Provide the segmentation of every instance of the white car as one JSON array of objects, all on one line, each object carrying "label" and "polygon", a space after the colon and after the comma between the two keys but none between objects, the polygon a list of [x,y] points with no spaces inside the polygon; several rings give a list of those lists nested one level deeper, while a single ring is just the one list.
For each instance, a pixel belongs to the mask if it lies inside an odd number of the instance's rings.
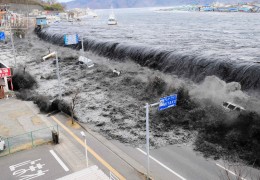
[{"label": "white car", "polygon": [[3,151],[4,150],[6,146],[5,147],[5,142],[1,136],[0,138],[0,151]]},{"label": "white car", "polygon": [[228,112],[233,111],[243,111],[246,109],[242,107],[233,103],[229,102],[223,102],[223,104],[222,104],[226,111],[227,109]]},{"label": "white car", "polygon": [[79,64],[83,64],[87,65],[88,68],[94,67],[94,64],[92,60],[85,57],[84,56],[80,56],[79,59]]}]

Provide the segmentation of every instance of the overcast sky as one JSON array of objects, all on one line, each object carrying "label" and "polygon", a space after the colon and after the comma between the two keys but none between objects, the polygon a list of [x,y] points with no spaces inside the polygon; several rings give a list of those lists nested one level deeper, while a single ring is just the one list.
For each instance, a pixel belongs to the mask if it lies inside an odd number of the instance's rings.
[{"label": "overcast sky", "polygon": [[66,2],[71,1],[73,0],[58,0],[58,2]]}]

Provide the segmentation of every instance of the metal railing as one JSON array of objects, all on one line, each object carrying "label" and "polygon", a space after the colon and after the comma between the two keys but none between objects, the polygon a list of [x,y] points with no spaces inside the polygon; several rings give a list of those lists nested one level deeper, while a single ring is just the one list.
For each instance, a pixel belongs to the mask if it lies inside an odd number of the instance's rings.
[{"label": "metal railing", "polygon": [[58,125],[53,125],[55,126],[52,126],[40,129],[22,134],[10,137],[4,138],[1,139],[4,140],[5,144],[5,149],[2,151],[0,151],[0,156],[2,156],[26,149],[30,149],[42,144],[50,142],[53,140],[52,133],[54,131],[59,132]]}]

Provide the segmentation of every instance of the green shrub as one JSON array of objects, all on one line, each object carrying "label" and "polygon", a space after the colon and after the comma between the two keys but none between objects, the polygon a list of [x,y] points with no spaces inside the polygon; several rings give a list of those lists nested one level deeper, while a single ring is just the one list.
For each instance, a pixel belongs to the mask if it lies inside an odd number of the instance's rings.
[{"label": "green shrub", "polygon": [[63,8],[62,4],[58,3],[55,3],[50,5],[48,4],[44,4],[43,6],[44,10],[55,11],[64,11],[64,6]]}]

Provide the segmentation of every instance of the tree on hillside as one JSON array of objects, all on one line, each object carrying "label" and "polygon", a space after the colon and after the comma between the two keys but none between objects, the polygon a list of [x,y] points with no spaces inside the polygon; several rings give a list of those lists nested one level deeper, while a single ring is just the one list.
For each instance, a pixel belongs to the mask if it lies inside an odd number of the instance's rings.
[{"label": "tree on hillside", "polygon": [[42,2],[44,10],[53,11],[64,11],[64,6],[60,3],[59,3],[55,0],[46,0],[42,1]]},{"label": "tree on hillside", "polygon": [[42,0],[42,3],[53,4],[57,3],[57,0]]}]

